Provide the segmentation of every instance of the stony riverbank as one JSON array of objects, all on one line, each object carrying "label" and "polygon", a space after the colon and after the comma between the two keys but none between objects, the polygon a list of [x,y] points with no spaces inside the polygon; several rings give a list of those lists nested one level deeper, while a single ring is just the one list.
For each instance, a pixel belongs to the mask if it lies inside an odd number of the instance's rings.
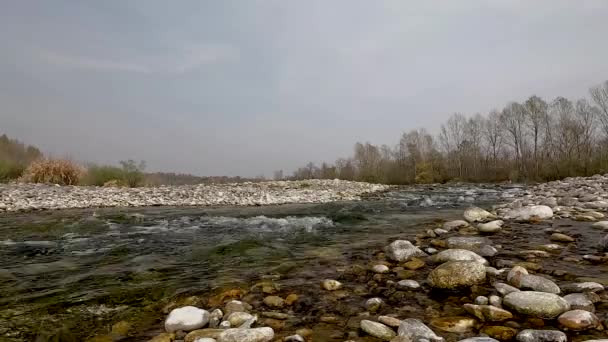
[{"label": "stony riverbank", "polygon": [[254,183],[172,186],[132,188],[94,187],[82,186],[59,186],[39,184],[0,184],[0,212],[7,211],[50,210],[76,208],[116,207],[166,206],[213,206],[220,205],[243,206],[297,203],[321,203],[358,200],[364,195],[389,189],[390,186],[366,183],[337,180],[307,180],[305,181],[277,181]]},{"label": "stony riverbank", "polygon": [[[220,342],[309,341],[391,341],[395,342],[426,341],[496,342],[500,341],[539,342],[594,341],[607,337],[605,330],[608,326],[608,278],[605,273],[608,260],[607,246],[594,236],[605,236],[608,222],[602,220],[608,207],[602,204],[608,200],[608,177],[598,176],[585,179],[572,179],[539,185],[519,199],[487,209],[472,207],[465,210],[462,219],[429,225],[413,239],[395,239],[381,251],[375,251],[371,260],[339,269],[336,279],[316,279],[322,298],[334,306],[319,310],[314,318],[294,318],[302,307],[315,306],[303,294],[279,289],[270,280],[248,290],[228,290],[207,300],[192,296],[168,306],[164,326],[165,332],[154,337],[152,341]],[[576,229],[569,229],[577,221],[601,221],[594,223],[577,223]],[[596,277],[576,275],[586,271],[596,273]],[[581,232],[599,231],[593,236],[583,236]],[[590,246],[587,240],[597,242]]]}]

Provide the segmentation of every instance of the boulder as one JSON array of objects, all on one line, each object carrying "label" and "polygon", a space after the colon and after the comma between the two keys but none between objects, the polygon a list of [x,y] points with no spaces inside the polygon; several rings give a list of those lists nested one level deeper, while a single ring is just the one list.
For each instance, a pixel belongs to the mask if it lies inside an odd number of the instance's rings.
[{"label": "boulder", "polygon": [[400,262],[404,262],[409,260],[414,257],[424,257],[428,255],[409,241],[405,240],[395,240],[384,249],[388,258],[394,261]]},{"label": "boulder", "polygon": [[473,285],[479,284],[484,282],[486,278],[486,271],[484,265],[480,263],[472,261],[449,261],[439,266],[430,272],[428,279],[429,285],[435,288],[451,290],[464,287],[469,287]]},{"label": "boulder", "polygon": [[561,292],[559,286],[552,281],[543,277],[534,275],[526,274],[528,275],[523,275],[519,283],[519,288],[523,290],[529,290],[543,292],[558,294]]},{"label": "boulder", "polygon": [[177,308],[172,310],[165,321],[165,330],[170,333],[175,332],[180,330],[185,331],[190,331],[202,328],[209,322],[210,316],[208,311],[192,306],[184,306],[186,307]]},{"label": "boulder", "polygon": [[521,314],[544,319],[553,319],[570,309],[568,302],[558,295],[550,293],[533,291],[520,291],[518,292],[512,292],[506,295],[503,300],[503,305]]},{"label": "boulder", "polygon": [[[583,310],[591,312],[595,312],[594,302],[589,298],[588,294],[580,293],[572,293],[563,297],[570,305],[571,310]],[[596,296],[596,294],[592,294]]]},{"label": "boulder", "polygon": [[360,325],[361,329],[368,334],[384,341],[389,341],[396,336],[396,334],[393,329],[381,323],[375,322],[368,320],[361,320]]},{"label": "boulder", "polygon": [[434,263],[444,263],[448,261],[473,261],[478,262],[484,265],[488,265],[488,261],[474,252],[464,249],[449,249],[438,253],[432,256],[431,259]]},{"label": "boulder", "polygon": [[427,340],[433,342],[443,342],[444,338],[437,335],[428,327],[420,320],[415,318],[409,318],[402,321],[398,329],[398,336],[403,336],[409,338],[410,341],[415,342],[423,340]]},{"label": "boulder", "polygon": [[552,209],[550,207],[543,205],[534,205],[536,206],[531,206],[514,209],[505,214],[505,219],[509,219],[519,221],[543,220],[552,218],[554,214]]},{"label": "boulder", "polygon": [[477,230],[482,233],[490,233],[488,234],[499,232],[502,228],[504,221],[500,220],[496,220],[489,222],[485,223],[481,223],[477,225]]}]

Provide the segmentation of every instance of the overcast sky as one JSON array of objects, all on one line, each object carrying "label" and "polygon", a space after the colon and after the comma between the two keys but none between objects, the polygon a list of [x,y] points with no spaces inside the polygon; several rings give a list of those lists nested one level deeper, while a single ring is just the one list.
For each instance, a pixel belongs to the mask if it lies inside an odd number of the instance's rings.
[{"label": "overcast sky", "polygon": [[482,113],[534,94],[550,99],[560,95],[572,98],[587,96],[588,88],[608,79],[608,0],[489,1],[271,0],[90,1],[74,0],[33,1],[7,0],[0,7],[0,131],[43,148],[44,153],[109,164],[128,158],[147,160],[149,170],[188,172],[200,175],[272,175],[272,170],[290,170],[309,161],[332,161],[337,157],[350,155],[355,141],[395,144],[403,131],[426,126],[433,133],[453,112]]}]

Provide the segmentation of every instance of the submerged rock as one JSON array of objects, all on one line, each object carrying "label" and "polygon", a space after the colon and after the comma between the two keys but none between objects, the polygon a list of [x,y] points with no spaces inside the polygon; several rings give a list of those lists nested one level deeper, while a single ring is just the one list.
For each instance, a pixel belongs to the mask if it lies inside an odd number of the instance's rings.
[{"label": "submerged rock", "polygon": [[467,221],[461,220],[453,220],[455,221],[450,221],[443,224],[443,226],[442,226],[444,230],[449,231],[462,227],[466,227],[470,225],[469,224]]},{"label": "submerged rock", "polygon": [[423,340],[427,340],[433,342],[443,342],[444,338],[437,335],[419,319],[409,318],[402,321],[398,329],[398,336],[403,336],[408,338],[412,341],[415,342]]},{"label": "submerged rock", "polygon": [[435,328],[446,332],[457,333],[463,333],[470,332],[476,329],[479,323],[473,318],[469,317],[453,316],[455,317],[440,317],[432,319],[430,324]]},{"label": "submerged rock", "polygon": [[378,298],[371,298],[367,300],[365,304],[366,308],[368,311],[373,313],[379,310],[383,303],[382,299]]},{"label": "submerged rock", "polygon": [[495,233],[501,230],[504,223],[504,221],[500,220],[493,220],[495,221],[490,221],[492,222],[478,224],[477,227],[478,231],[482,233]]},{"label": "submerged rock", "polygon": [[608,221],[601,221],[594,223],[591,225],[593,228],[597,228],[601,229],[608,230]]},{"label": "submerged rock", "polygon": [[596,282],[584,282],[580,283],[575,283],[562,285],[561,288],[564,293],[576,293],[591,292],[595,292],[593,293],[604,291],[604,286]]},{"label": "submerged rock", "polygon": [[521,314],[546,319],[552,319],[569,310],[570,307],[567,301],[555,294],[543,292],[529,291],[520,291],[518,292],[513,292],[506,295],[503,300],[503,305],[516,311]]},{"label": "submerged rock", "polygon": [[483,237],[451,237],[446,240],[447,248],[456,249],[464,249],[474,251],[478,251],[482,246],[487,245],[491,245],[491,241],[487,238]]},{"label": "submerged rock", "polygon": [[170,312],[165,322],[165,330],[170,333],[181,330],[184,331],[192,331],[204,327],[209,321],[210,315],[208,311],[191,306],[187,306],[175,309]]},{"label": "submerged rock", "polygon": [[397,289],[402,290],[415,290],[420,288],[420,284],[417,281],[409,279],[404,279],[406,280],[401,280],[398,282],[397,283]]},{"label": "submerged rock", "polygon": [[372,268],[372,271],[375,273],[384,274],[382,273],[387,273],[389,272],[389,268],[385,265],[379,264],[378,265],[374,265]]},{"label": "submerged rock", "polygon": [[405,240],[397,240],[389,244],[385,249],[386,254],[389,259],[400,262],[404,262],[409,260],[414,257],[424,257],[428,255],[409,241]]},{"label": "submerged rock", "polygon": [[486,265],[488,264],[488,261],[474,252],[464,249],[449,249],[438,253],[438,254],[432,256],[431,259],[434,263],[443,263],[449,261],[474,261]]},{"label": "submerged rock", "polygon": [[327,279],[322,281],[322,288],[328,291],[334,291],[338,290],[342,288],[342,283],[339,282],[339,281],[331,279]]},{"label": "submerged rock", "polygon": [[575,239],[567,235],[560,233],[554,233],[550,236],[550,240],[552,241],[561,242],[574,242],[575,240]]},{"label": "submerged rock", "polygon": [[393,329],[381,323],[371,321],[367,320],[362,320],[360,324],[361,329],[370,335],[385,341],[390,341],[396,334]]},{"label": "submerged rock", "polygon": [[560,331],[556,330],[539,330],[527,329],[522,331],[517,334],[516,339],[519,342],[567,342],[567,338],[566,334]]},{"label": "submerged rock", "polygon": [[489,305],[476,305],[467,303],[463,306],[465,310],[469,313],[473,315],[483,322],[488,321],[493,322],[504,321],[513,318],[513,315],[509,311],[496,307]]},{"label": "submerged rock", "polygon": [[481,337],[473,337],[460,340],[457,342],[499,342],[499,341],[493,338],[484,336],[479,336]]},{"label": "submerged rock", "polygon": [[439,266],[430,272],[428,277],[429,285],[435,288],[444,289],[455,289],[463,287],[467,287],[482,283],[486,280],[486,271],[484,265],[480,263],[472,261],[449,261]]}]

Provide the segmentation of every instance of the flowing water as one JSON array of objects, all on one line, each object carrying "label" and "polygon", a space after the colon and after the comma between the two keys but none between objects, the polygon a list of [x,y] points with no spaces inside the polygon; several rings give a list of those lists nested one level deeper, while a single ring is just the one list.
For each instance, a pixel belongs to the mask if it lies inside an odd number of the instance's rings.
[{"label": "flowing water", "polygon": [[[115,323],[127,321],[129,328],[125,341],[145,341],[162,330],[162,321],[168,309],[180,303],[207,305],[248,292],[247,302],[260,305],[263,294],[275,292],[284,297],[290,293],[298,293],[300,297],[282,328],[288,334],[300,327],[314,328],[316,335],[315,342],[343,338],[353,323],[348,319],[364,311],[363,300],[373,294],[390,295],[381,288],[364,283],[372,278],[346,277],[342,281],[352,284],[353,294],[349,296],[320,291],[319,282],[326,278],[338,278],[353,265],[369,266],[381,248],[396,238],[414,239],[416,234],[439,226],[440,221],[460,218],[464,207],[472,204],[487,205],[512,198],[522,190],[517,187],[433,187],[427,186],[396,190],[357,202],[257,207],[100,209],[8,214],[0,217],[0,341],[81,341],[94,336],[110,334]],[[394,292],[385,300],[396,305],[386,312],[400,314],[404,317],[420,317],[432,315],[433,311],[459,313],[462,306],[422,292],[394,297]],[[503,246],[503,254],[514,257],[526,246],[548,242],[543,233],[529,235],[529,226],[516,225],[506,229],[511,235],[495,241]],[[557,258],[543,263],[546,269],[566,268],[571,277],[597,276],[597,272],[608,272],[603,266],[574,267],[560,264]],[[595,235],[589,235],[579,247],[591,253]],[[575,234],[578,227],[574,225],[562,229]],[[423,282],[425,272],[420,272],[414,278]],[[319,320],[324,316],[335,317],[331,319]]]}]

